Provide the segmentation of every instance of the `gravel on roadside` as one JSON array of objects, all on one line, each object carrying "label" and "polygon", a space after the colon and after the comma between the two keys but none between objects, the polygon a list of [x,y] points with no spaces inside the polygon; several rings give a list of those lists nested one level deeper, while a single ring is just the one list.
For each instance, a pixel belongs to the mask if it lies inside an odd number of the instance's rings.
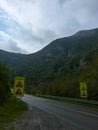
[{"label": "gravel on roadside", "polygon": [[81,130],[77,128],[75,128],[77,127],[73,125],[68,123],[68,122],[65,123],[57,118],[51,114],[45,112],[41,110],[34,107],[29,106],[29,110],[27,111],[21,116],[16,119],[10,124],[6,126],[4,130]]}]

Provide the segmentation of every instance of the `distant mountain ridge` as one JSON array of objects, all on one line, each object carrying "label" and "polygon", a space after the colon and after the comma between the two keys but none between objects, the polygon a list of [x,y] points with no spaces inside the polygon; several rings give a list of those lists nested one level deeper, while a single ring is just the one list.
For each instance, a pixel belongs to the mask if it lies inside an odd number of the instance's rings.
[{"label": "distant mountain ridge", "polygon": [[[81,31],[80,31],[73,35],[68,37],[57,39],[52,42],[41,50],[35,53],[29,54],[26,55],[27,54],[23,54],[17,53],[9,52],[2,50],[0,50],[0,60],[3,60],[3,56],[4,57],[5,57],[4,59],[6,59],[6,57],[9,58],[11,57],[9,56],[12,56],[17,59],[19,58],[23,58],[25,56],[25,58],[30,56],[39,55],[47,54],[48,57],[51,56],[51,52],[54,53],[56,52],[54,51],[57,51],[63,54],[68,53],[68,50],[72,49],[76,44],[79,46],[79,42],[81,41],[78,42],[78,40],[88,40],[90,41],[92,38],[92,42],[94,39],[94,41],[98,40],[98,28],[96,29]],[[92,43],[87,43],[90,45],[88,46],[93,46]],[[6,63],[6,60],[5,61]]]},{"label": "distant mountain ridge", "polygon": [[[59,91],[62,91],[59,87],[61,87],[65,83],[66,85],[70,77],[73,83],[73,74],[75,79],[78,83],[81,80],[86,80],[89,85],[90,79],[91,78],[87,74],[83,74],[83,71],[89,71],[88,68],[92,68],[91,69],[89,73],[98,78],[97,75],[98,71],[97,68],[98,48],[98,28],[96,29],[81,31],[80,31],[73,35],[68,37],[57,39],[52,42],[44,48],[41,50],[35,53],[26,55],[24,54],[20,54],[7,52],[2,50],[0,50],[0,61],[2,61],[6,63],[11,67],[12,73],[12,77],[14,77],[17,75],[25,76],[27,80],[27,86],[31,86],[27,88],[27,91],[31,91],[33,92],[40,91],[40,93],[46,94],[57,95],[66,96],[66,93],[56,92],[57,88],[56,88],[55,92],[52,92],[54,88],[54,86],[57,87],[60,89]],[[98,80],[93,78],[95,85]],[[74,97],[78,97],[80,95],[73,95],[75,94],[71,95]],[[38,90],[36,90],[35,86],[38,86]],[[56,86],[57,82],[58,82],[59,85]],[[62,82],[62,85],[60,85],[59,83]],[[46,88],[43,86],[47,86]],[[95,66],[95,68],[92,67]],[[49,86],[47,85],[50,84]]]},{"label": "distant mountain ridge", "polygon": [[76,36],[89,36],[89,37],[93,35],[97,35],[95,34],[98,33],[98,28],[94,28],[96,29],[86,30],[82,30],[78,32],[75,34],[73,35]]}]

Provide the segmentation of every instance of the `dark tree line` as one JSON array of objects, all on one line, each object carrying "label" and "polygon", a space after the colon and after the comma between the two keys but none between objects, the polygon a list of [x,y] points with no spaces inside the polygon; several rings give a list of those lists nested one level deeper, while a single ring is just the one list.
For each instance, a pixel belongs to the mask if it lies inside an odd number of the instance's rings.
[{"label": "dark tree line", "polygon": [[[55,72],[54,73],[53,69],[48,70],[48,68],[46,72],[46,73],[42,75],[43,74],[38,73],[39,75],[39,79],[36,81],[38,81],[35,85],[33,81],[34,80],[35,82],[37,78],[32,78],[32,84],[28,87],[27,88],[28,92],[35,94],[49,95],[62,96],[76,98],[80,98],[80,83],[83,82],[87,84],[88,98],[89,99],[94,100],[98,100],[98,49],[95,49],[95,50],[88,53],[84,54],[84,57],[81,57],[75,58],[68,63],[64,64],[64,66],[59,68],[60,69]],[[50,66],[51,68],[53,67],[51,66]],[[80,62],[81,60],[81,64]],[[55,70],[55,67],[54,68]],[[32,74],[33,76],[33,73]]]},{"label": "dark tree line", "polygon": [[2,105],[8,98],[10,94],[10,70],[9,69],[4,63],[0,62],[0,105]]}]

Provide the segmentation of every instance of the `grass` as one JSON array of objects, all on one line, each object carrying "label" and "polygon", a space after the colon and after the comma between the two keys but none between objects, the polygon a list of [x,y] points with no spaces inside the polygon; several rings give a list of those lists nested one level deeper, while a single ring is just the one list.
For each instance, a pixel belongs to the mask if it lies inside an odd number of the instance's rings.
[{"label": "grass", "polygon": [[58,101],[62,102],[69,103],[73,104],[87,107],[94,108],[98,109],[98,105],[90,104],[91,103],[86,103],[75,101],[64,99],[58,99],[54,97],[49,96],[51,97],[49,97],[45,96],[47,97],[43,96],[40,95],[39,97],[45,98]]},{"label": "grass", "polygon": [[13,97],[9,98],[7,102],[2,106],[0,106],[0,129],[1,130],[1,129],[4,130],[5,123],[6,124],[7,124],[11,122],[17,117],[27,110],[27,104],[23,102],[18,99],[16,99],[16,98],[12,96]]}]

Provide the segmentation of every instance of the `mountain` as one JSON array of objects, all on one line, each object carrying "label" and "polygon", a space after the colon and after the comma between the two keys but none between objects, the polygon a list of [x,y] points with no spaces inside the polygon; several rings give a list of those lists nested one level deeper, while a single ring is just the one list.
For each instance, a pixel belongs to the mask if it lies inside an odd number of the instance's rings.
[{"label": "mountain", "polygon": [[96,29],[80,31],[75,34],[71,36],[58,39],[55,40],[38,52],[31,54],[26,55],[24,54],[20,54],[12,53],[1,50],[0,51],[0,61],[2,61],[6,63],[11,68],[12,74],[12,80],[16,75],[25,76],[26,78],[26,91],[33,93],[37,93],[55,95],[65,96],[72,97],[78,97],[79,99],[79,83],[82,82],[86,82],[89,87],[88,90],[88,99],[98,99],[98,87],[96,87],[98,83],[98,28]]},{"label": "mountain", "polygon": [[0,50],[0,60],[7,63],[7,64],[12,66],[17,65],[18,62],[21,62],[21,59],[25,59],[26,55],[24,54],[13,53],[4,51],[5,50]]}]

